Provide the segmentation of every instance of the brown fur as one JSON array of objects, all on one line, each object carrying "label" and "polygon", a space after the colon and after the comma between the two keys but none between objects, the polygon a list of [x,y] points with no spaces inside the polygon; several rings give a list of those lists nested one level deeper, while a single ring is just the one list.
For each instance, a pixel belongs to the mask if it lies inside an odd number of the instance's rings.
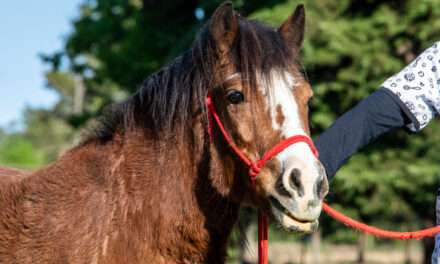
[{"label": "brown fur", "polygon": [[[281,139],[279,131],[273,131],[269,114],[264,110],[264,99],[246,72],[246,65],[256,66],[262,73],[271,71],[256,63],[266,58],[276,58],[273,54],[263,56],[264,51],[258,44],[242,51],[256,49],[254,61],[238,61],[235,35],[241,34],[241,45],[254,44],[247,39],[263,41],[255,38],[256,31],[273,38],[277,37],[273,30],[238,19],[228,3],[219,8],[208,30],[217,45],[216,64],[208,65],[208,73],[215,73],[214,81],[189,83],[190,74],[200,77],[194,71],[181,78],[187,83],[181,84],[171,75],[187,70],[188,57],[183,56],[172,65],[148,79],[144,88],[130,100],[112,113],[112,120],[103,123],[104,129],[64,155],[52,165],[30,174],[8,169],[0,169],[0,263],[58,263],[159,263],[225,263],[227,240],[237,218],[240,205],[246,203],[265,209],[265,185],[279,174],[279,165],[270,161],[259,176],[256,190],[251,188],[246,168],[231,152],[218,131],[214,129],[214,139],[211,143],[207,132],[206,111],[203,101],[208,90],[212,93],[222,119],[239,147],[252,159],[258,158]],[[230,106],[224,100],[225,91],[232,86],[242,89],[251,103]],[[237,83],[223,83],[226,77],[239,69],[243,78]],[[294,52],[278,55],[286,61],[292,61]],[[164,113],[157,110],[174,100],[175,104]],[[181,91],[173,86],[157,86],[165,83],[183,85]],[[274,46],[274,50],[280,52],[286,48]],[[205,84],[210,86],[191,87],[195,84]],[[169,124],[182,124],[175,128]],[[295,51],[300,47],[291,47]]]},{"label": "brown fur", "polygon": [[[5,209],[0,212],[0,263],[85,263],[223,263],[227,237],[237,217],[239,196],[234,199],[231,194],[233,188],[246,185],[236,178],[231,182],[211,181],[204,175],[220,175],[225,168],[219,161],[208,163],[206,154],[190,152],[184,145],[176,142],[161,142],[155,147],[158,142],[151,142],[141,134],[127,134],[124,145],[120,146],[111,144],[104,146],[91,144],[71,151],[54,164],[33,174],[26,178],[1,187],[0,207]],[[158,162],[157,154],[165,151],[168,159],[181,161],[177,163]],[[211,151],[205,147],[199,146],[202,152]],[[176,177],[167,177],[167,170]],[[217,151],[213,149],[213,156],[218,156]]]},{"label": "brown fur", "polygon": [[285,119],[284,115],[282,111],[282,109],[280,105],[277,105],[276,110],[276,121],[279,126],[281,126],[283,123]]},{"label": "brown fur", "polygon": [[17,181],[21,179],[27,175],[28,173],[28,172],[15,169],[8,168],[4,168],[0,167],[0,186],[13,181]]},{"label": "brown fur", "polygon": [[303,81],[301,81],[299,85],[298,84],[294,90],[294,95],[297,101],[300,119],[303,127],[308,134],[310,134],[309,119],[309,114],[308,103],[310,99],[313,95],[313,92],[310,86],[307,82]]}]

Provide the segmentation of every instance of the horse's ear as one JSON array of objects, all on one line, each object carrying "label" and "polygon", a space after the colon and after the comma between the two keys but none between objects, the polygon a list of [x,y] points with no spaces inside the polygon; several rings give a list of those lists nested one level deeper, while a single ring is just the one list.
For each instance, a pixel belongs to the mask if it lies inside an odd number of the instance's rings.
[{"label": "horse's ear", "polygon": [[288,46],[294,48],[294,55],[296,55],[302,47],[304,38],[305,26],[305,10],[304,5],[300,4],[296,8],[293,14],[279,27],[278,31],[286,42]]},{"label": "horse's ear", "polygon": [[234,10],[231,1],[225,2],[216,9],[212,17],[209,25],[209,29],[214,40],[220,52],[224,52],[228,51],[231,47],[234,41],[238,31],[238,19],[237,15]]}]

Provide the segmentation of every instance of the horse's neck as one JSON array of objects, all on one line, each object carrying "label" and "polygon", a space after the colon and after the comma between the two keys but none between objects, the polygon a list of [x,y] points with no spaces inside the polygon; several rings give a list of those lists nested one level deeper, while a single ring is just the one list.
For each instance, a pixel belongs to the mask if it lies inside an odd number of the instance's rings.
[{"label": "horse's neck", "polygon": [[187,256],[191,262],[206,262],[213,263],[223,259],[226,249],[227,238],[237,217],[239,204],[237,199],[233,203],[233,186],[235,182],[231,176],[231,166],[225,166],[225,161],[221,159],[221,153],[209,143],[202,129],[195,124],[192,134],[181,141],[174,138],[154,142],[146,137],[143,133],[125,137],[129,142],[125,144],[117,159],[118,163],[116,167],[112,169],[112,174],[115,184],[116,201],[120,203],[117,210],[121,216],[131,215],[132,219],[122,219],[126,221],[130,221],[139,229],[149,229],[126,235],[131,238],[139,236],[139,241],[150,241],[151,245],[163,252],[168,252],[176,258],[180,256]]}]

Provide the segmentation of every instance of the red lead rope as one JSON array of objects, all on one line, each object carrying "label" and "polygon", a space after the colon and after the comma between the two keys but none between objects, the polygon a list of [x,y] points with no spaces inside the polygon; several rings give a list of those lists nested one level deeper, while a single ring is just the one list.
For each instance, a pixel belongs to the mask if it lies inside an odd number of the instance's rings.
[{"label": "red lead rope", "polygon": [[[249,174],[252,184],[255,186],[256,177],[267,162],[288,147],[294,144],[302,142],[307,144],[310,148],[315,156],[318,157],[318,152],[312,141],[308,136],[302,135],[296,135],[288,138],[276,144],[273,148],[266,152],[260,160],[254,162],[245,155],[234,143],[231,137],[225,128],[216,111],[212,98],[208,95],[206,99],[206,103],[208,110],[209,125],[208,130],[212,142],[213,136],[214,120],[221,132],[224,138],[235,153],[249,168]],[[258,248],[259,264],[268,264],[268,217],[259,209],[258,216]]]},{"label": "red lead rope", "polygon": [[390,231],[381,229],[371,226],[365,224],[348,217],[338,212],[334,209],[329,206],[328,204],[324,203],[323,205],[323,209],[328,215],[336,220],[341,222],[348,226],[368,234],[374,235],[378,237],[392,239],[398,239],[402,240],[411,239],[421,239],[425,237],[431,237],[435,235],[440,232],[440,225],[434,227],[412,232],[402,232]]},{"label": "red lead rope", "polygon": [[[208,110],[209,125],[208,130],[212,142],[213,139],[213,125],[215,121],[223,136],[232,149],[237,155],[249,168],[249,175],[252,183],[255,187],[255,181],[257,176],[267,161],[291,145],[301,142],[305,143],[309,146],[313,153],[317,159],[319,154],[313,142],[309,137],[302,135],[296,135],[288,138],[282,141],[266,152],[260,160],[254,162],[247,157],[235,144],[223,125],[216,111],[212,98],[208,95],[206,99],[206,103]],[[350,218],[338,212],[325,203],[323,203],[323,210],[331,217],[343,223],[348,226],[369,234],[384,238],[399,239],[420,239],[424,237],[434,236],[435,234],[440,233],[440,226],[430,228],[418,231],[410,232],[397,232],[384,230],[367,225]],[[258,216],[258,250],[259,264],[268,264],[268,217],[259,209]]]}]

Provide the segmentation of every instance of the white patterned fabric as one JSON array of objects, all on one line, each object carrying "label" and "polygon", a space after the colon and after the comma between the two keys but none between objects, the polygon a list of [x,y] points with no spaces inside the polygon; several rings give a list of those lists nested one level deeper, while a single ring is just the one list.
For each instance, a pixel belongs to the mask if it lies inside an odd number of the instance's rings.
[{"label": "white patterned fabric", "polygon": [[416,119],[418,123],[413,122],[408,125],[408,128],[413,131],[418,131],[425,127],[440,111],[440,42],[437,42],[421,54],[412,62],[401,71],[385,81],[382,86],[390,90],[401,99],[401,100]]}]

